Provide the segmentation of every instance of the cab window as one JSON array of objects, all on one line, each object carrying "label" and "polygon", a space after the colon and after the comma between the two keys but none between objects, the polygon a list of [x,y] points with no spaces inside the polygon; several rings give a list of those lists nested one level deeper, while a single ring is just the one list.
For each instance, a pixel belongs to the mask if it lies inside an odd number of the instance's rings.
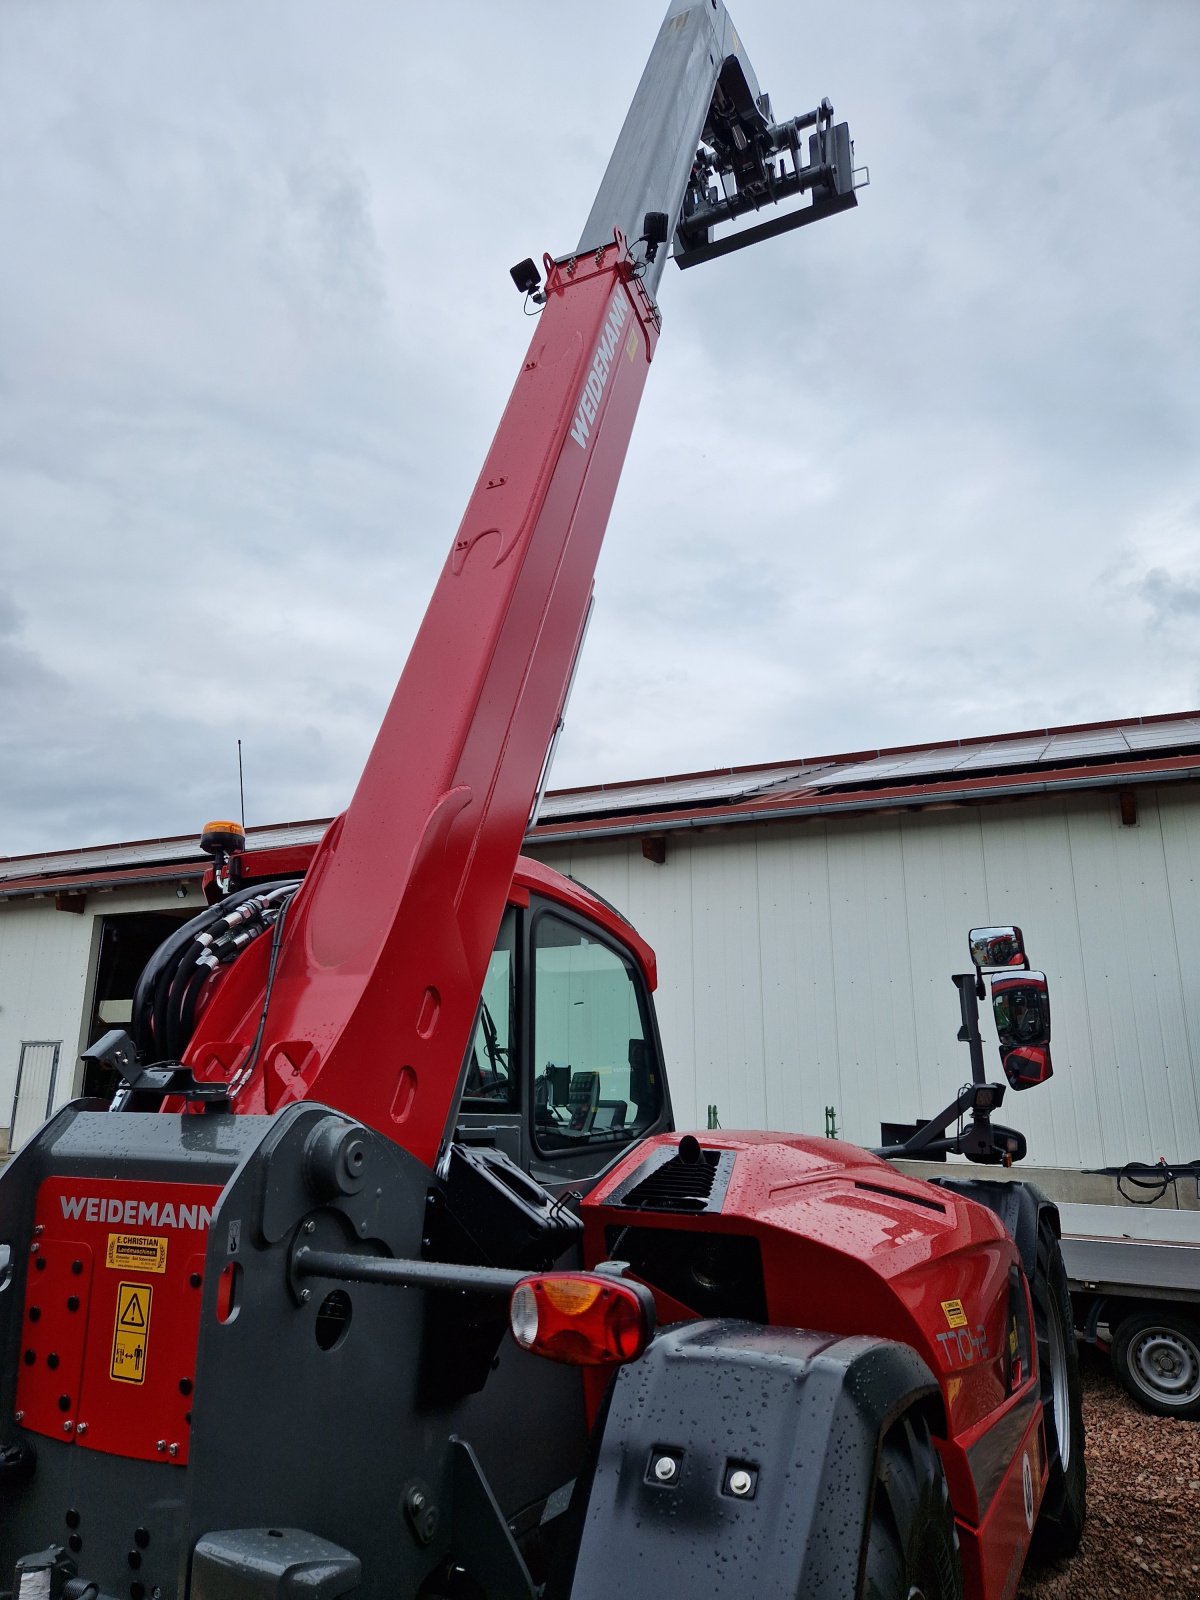
[{"label": "cab window", "polygon": [[640,1135],[658,1119],[663,1096],[646,1017],[641,983],[632,963],[614,948],[598,940],[592,932],[546,912],[535,920],[532,943],[533,991],[534,1137],[542,1153],[575,1149],[588,1144],[625,1141]]},{"label": "cab window", "polygon": [[468,1055],[463,1097],[464,1104],[479,1103],[492,1107],[517,1105],[519,1083],[515,1042],[516,980],[516,911],[510,906],[505,913],[483,986],[480,1010]]}]

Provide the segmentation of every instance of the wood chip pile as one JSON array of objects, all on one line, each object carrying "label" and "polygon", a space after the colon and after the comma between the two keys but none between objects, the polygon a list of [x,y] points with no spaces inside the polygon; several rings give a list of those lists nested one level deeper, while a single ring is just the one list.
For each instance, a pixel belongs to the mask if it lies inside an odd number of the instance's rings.
[{"label": "wood chip pile", "polygon": [[1085,1427],[1087,1431],[1088,1519],[1081,1550],[1072,1562],[1025,1575],[1017,1600],[1196,1600],[1200,1593],[1200,1421],[1182,1421],[1150,1415],[1137,1407],[1115,1381],[1105,1360],[1088,1350],[1083,1351]]}]

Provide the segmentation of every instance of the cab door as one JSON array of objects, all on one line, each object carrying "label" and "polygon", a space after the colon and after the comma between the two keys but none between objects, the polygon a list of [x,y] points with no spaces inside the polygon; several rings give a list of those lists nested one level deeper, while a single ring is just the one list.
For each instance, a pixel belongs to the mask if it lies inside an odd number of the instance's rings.
[{"label": "cab door", "polygon": [[637,962],[615,937],[572,908],[532,895],[528,906],[507,908],[486,978],[477,1023],[465,1062],[457,1136],[464,1142],[496,1145],[550,1190],[587,1187],[636,1140],[673,1126],[659,1039],[649,988]]}]

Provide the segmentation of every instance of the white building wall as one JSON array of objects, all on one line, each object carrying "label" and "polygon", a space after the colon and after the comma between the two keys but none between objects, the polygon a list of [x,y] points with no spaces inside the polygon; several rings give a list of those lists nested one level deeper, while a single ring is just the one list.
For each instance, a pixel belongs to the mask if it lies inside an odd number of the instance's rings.
[{"label": "white building wall", "polygon": [[[1002,1116],[1029,1136],[1031,1160],[1054,1165],[1093,1166],[1200,1157],[1200,793],[1182,787],[1138,788],[1138,825],[1122,827],[1113,795],[1079,792],[1053,799],[708,830],[671,837],[664,867],[644,860],[638,837],[574,846],[541,845],[531,852],[590,884],[619,906],[655,947],[659,961],[658,1010],[679,1124],[701,1126],[713,1102],[724,1124],[823,1133],[827,1104],[836,1108],[839,1133],[870,1144],[878,1139],[880,1119],[905,1121],[941,1108],[969,1074],[966,1049],[956,1042],[957,999],[948,974],[964,967],[968,926],[1017,921],[1051,983],[1055,1077],[1035,1093],[1009,1096]],[[99,916],[176,907],[173,886],[90,895],[83,915],[55,911],[52,899],[0,904],[0,1130],[8,1125],[22,1040],[62,1040],[55,1103],[78,1090],[81,1036],[90,1011]],[[988,1073],[1000,1076],[990,1017],[984,1012]]]},{"label": "white building wall", "polygon": [[[12,1110],[22,1041],[34,1040],[61,1041],[54,1100],[54,1110],[78,1093],[83,1073],[78,1058],[90,1012],[101,919],[114,914],[178,908],[174,882],[168,890],[122,890],[89,896],[83,913],[57,911],[52,898],[14,900],[0,905],[0,1131],[0,1152],[5,1148]],[[198,912],[204,901],[194,885],[189,890],[190,903]]]},{"label": "white building wall", "polygon": [[[1002,1116],[1028,1135],[1031,1162],[1087,1167],[1200,1156],[1200,904],[1200,797],[1180,789],[1138,789],[1138,825],[1121,826],[1114,796],[1083,791],[1055,799],[698,832],[671,838],[664,867],[643,860],[638,838],[536,849],[539,857],[590,884],[621,908],[658,951],[658,1011],[680,1125],[702,1125],[708,1103],[717,1103],[723,1125],[824,1132],[826,1104],[836,1108],[839,1133],[862,1142],[877,1142],[880,1119],[903,1121],[938,1111],[970,1073],[965,1046],[957,1043],[958,1003],[948,976],[966,965],[966,931],[974,924],[1017,922],[1024,928],[1033,964],[1045,967],[1051,984],[1055,1077],[1036,1093],[1009,1094]],[[989,1015],[983,1022],[989,1074],[1001,1077]]]}]

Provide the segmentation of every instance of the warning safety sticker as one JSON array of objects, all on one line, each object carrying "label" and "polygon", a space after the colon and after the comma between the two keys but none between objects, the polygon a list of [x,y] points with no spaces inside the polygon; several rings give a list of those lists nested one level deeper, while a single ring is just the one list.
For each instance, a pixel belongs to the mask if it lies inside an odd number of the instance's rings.
[{"label": "warning safety sticker", "polygon": [[168,1241],[167,1237],[127,1233],[108,1234],[106,1257],[106,1267],[121,1270],[134,1270],[158,1274],[165,1272],[166,1268]]},{"label": "warning safety sticker", "polygon": [[118,1286],[117,1306],[109,1377],[116,1381],[137,1384],[144,1383],[152,1294],[152,1285],[122,1282]]},{"label": "warning safety sticker", "polygon": [[955,1299],[940,1303],[948,1326],[953,1329],[967,1326],[968,1320],[960,1300]]}]

